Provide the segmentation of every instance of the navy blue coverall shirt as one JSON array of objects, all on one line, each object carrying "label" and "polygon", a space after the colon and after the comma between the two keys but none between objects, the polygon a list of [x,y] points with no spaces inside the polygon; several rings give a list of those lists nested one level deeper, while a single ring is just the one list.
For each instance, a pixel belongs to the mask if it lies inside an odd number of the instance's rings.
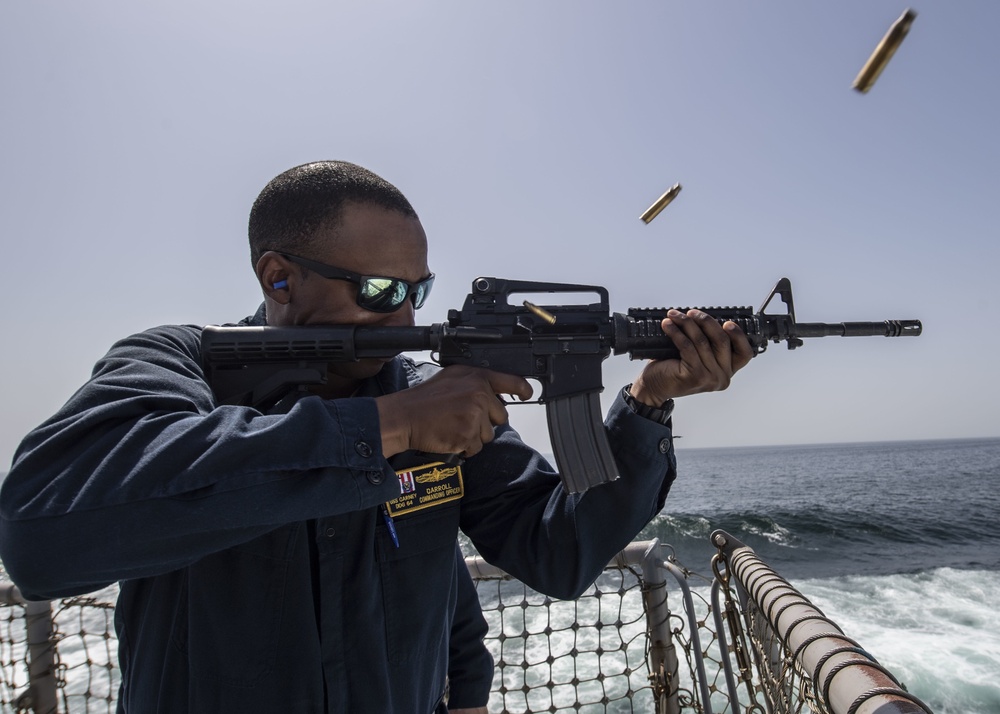
[{"label": "navy blue coverall shirt", "polygon": [[[675,473],[669,428],[635,414],[618,396],[605,424],[621,474],[619,480],[576,495],[566,494],[552,468],[507,425],[496,429],[496,439],[462,465],[460,493],[440,472],[419,474],[426,494],[440,478],[441,501],[422,508],[394,508],[395,545],[383,510],[413,487],[413,474],[400,476],[382,454],[375,396],[407,388],[438,368],[397,357],[350,399],[301,398],[283,415],[217,404],[203,374],[198,326],[161,326],[122,340],[95,366],[92,377],[59,412],[24,438],[0,493],[0,558],[26,597],[42,599],[77,595],[121,582],[116,618],[123,683],[117,708],[128,713],[323,712],[430,714],[441,702],[449,667],[449,639],[465,572],[455,544],[461,528],[485,558],[538,590],[558,598],[576,598],[661,508]],[[485,704],[461,699],[465,693],[452,691],[452,707]],[[264,324],[262,311],[241,324]],[[482,637],[474,624],[464,631]]]}]

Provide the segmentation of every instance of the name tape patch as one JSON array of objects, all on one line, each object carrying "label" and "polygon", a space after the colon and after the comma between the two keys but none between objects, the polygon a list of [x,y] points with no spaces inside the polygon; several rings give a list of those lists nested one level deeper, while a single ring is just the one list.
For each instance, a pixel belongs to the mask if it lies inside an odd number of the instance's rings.
[{"label": "name tape patch", "polygon": [[393,517],[414,512],[462,498],[464,494],[464,484],[460,465],[449,466],[440,461],[397,472],[402,495],[386,503],[389,515]]}]

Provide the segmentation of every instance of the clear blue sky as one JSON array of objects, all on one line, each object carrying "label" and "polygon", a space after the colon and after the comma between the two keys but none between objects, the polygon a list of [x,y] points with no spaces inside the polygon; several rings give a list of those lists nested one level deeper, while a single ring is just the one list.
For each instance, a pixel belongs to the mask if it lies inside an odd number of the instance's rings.
[{"label": "clear blue sky", "polygon": [[[1000,189],[1000,2],[936,2],[923,5],[909,35],[868,96],[851,90],[851,82],[883,34],[908,5],[878,1],[719,3],[631,0],[627,2],[381,2],[176,0],[161,2],[35,0],[6,4],[0,14],[0,229],[6,258],[0,471],[6,468],[21,437],[64,403],[115,339],[157,324],[230,322],[252,312],[260,300],[246,249],[246,217],[257,192],[278,172],[313,159],[347,159],[372,168],[404,190],[419,212],[431,241],[431,267],[440,276],[421,323],[441,322],[479,275],[606,285],[615,311],[633,306],[758,304],[780,276],[792,278],[799,318],[806,322],[922,318],[926,334],[914,340],[826,338],[792,353],[777,345],[751,364],[725,393],[683,399],[674,418],[685,447],[1000,435],[1000,388],[993,367],[1000,351],[997,206]],[[547,450],[541,407],[514,410],[512,420],[531,442]],[[680,197],[648,226],[638,217],[670,184],[683,183]],[[628,381],[639,366],[615,357],[606,366],[606,396]]]}]

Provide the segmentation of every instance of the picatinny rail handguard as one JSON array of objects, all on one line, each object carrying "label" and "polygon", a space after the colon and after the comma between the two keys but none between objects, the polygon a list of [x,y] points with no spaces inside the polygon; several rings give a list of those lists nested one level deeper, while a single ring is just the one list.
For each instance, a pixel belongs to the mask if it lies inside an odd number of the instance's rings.
[{"label": "picatinny rail handguard", "polygon": [[[549,430],[556,463],[566,490],[573,494],[618,478],[618,471],[605,433],[599,395],[602,390],[602,362],[611,354],[627,354],[633,359],[677,359],[678,351],[659,326],[670,308],[634,308],[625,313],[610,313],[607,289],[598,286],[524,281],[477,277],[461,311],[449,310],[448,322],[414,327],[387,326],[205,327],[202,337],[202,355],[207,379],[220,403],[247,405],[266,411],[291,392],[326,382],[327,364],[369,358],[389,358],[405,352],[430,351],[435,361],[444,366],[459,364],[486,368],[539,381],[542,389],[538,402],[546,405]],[[919,320],[889,320],[878,322],[802,323],[795,320],[790,281],[782,277],[757,312],[749,307],[697,307],[722,322],[734,320],[748,337],[756,355],[765,350],[769,342],[787,342],[790,350],[802,345],[802,338],[833,336],[917,336],[923,331]],[[559,305],[558,293],[595,294],[600,300],[591,304]],[[510,299],[514,294],[548,294],[558,296],[542,306]],[[770,314],[765,311],[776,296],[784,303],[784,313]]]}]

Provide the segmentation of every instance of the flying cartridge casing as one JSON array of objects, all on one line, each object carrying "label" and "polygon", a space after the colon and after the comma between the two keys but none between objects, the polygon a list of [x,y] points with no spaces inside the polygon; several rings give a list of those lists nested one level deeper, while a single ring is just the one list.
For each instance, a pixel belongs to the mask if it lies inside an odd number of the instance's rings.
[{"label": "flying cartridge casing", "polygon": [[874,84],[907,34],[917,13],[908,8],[891,26],[855,79],[852,87],[862,93],[867,93]]},{"label": "flying cartridge casing", "polygon": [[682,187],[680,183],[677,183],[669,189],[648,208],[641,216],[641,220],[647,224],[651,222],[679,193]]}]

